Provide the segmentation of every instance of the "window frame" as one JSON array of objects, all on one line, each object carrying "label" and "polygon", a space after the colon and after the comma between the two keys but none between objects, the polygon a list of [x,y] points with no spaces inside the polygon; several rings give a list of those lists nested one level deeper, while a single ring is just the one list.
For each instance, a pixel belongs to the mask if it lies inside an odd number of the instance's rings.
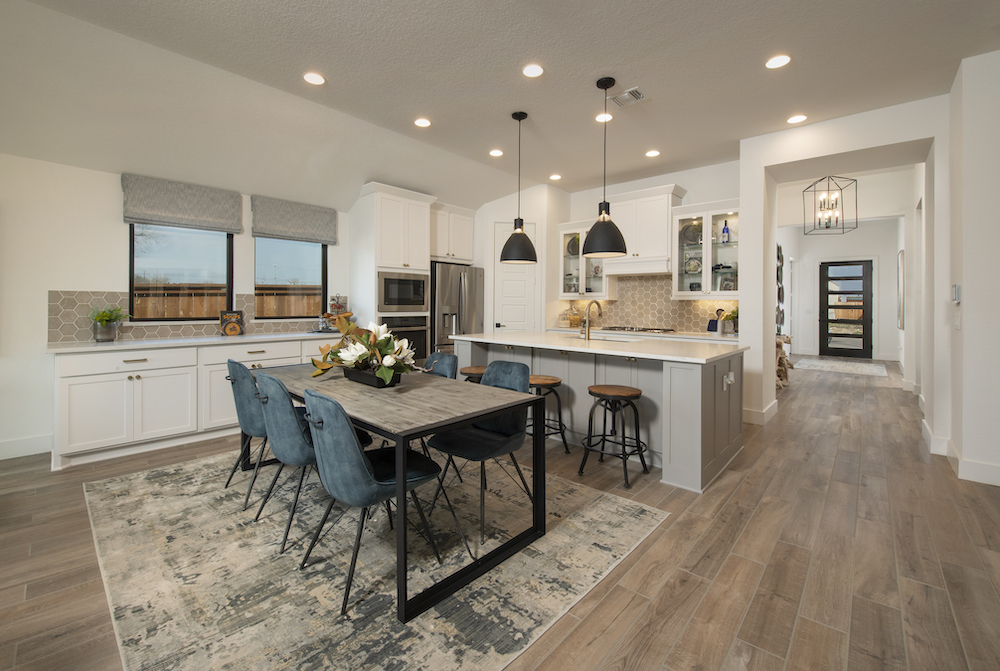
[{"label": "window frame", "polygon": [[258,240],[283,240],[293,242],[302,242],[321,245],[321,309],[323,313],[328,312],[327,298],[328,294],[328,244],[309,241],[297,240],[289,238],[279,238],[267,236],[254,236],[253,272],[254,280],[254,290],[255,320],[293,320],[316,319],[319,315],[266,316],[256,314],[257,285],[256,276],[256,266],[257,252],[256,245]]},{"label": "window frame", "polygon": [[[138,318],[134,317],[135,311],[135,223],[129,223],[129,322],[144,324],[167,322],[202,322],[219,321],[219,316],[215,315],[203,317],[170,317]],[[226,298],[226,311],[232,311],[234,304],[234,234],[226,232]],[[141,224],[146,225],[160,226],[164,228],[178,228],[160,224]]]}]

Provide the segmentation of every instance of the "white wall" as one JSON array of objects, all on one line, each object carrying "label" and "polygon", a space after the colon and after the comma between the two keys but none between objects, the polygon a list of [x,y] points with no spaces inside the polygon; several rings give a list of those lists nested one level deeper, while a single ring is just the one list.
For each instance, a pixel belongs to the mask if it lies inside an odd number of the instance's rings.
[{"label": "white wall", "polygon": [[[120,175],[0,154],[0,315],[0,379],[8,381],[0,395],[0,459],[51,451],[54,432],[54,395],[53,356],[46,353],[49,290],[127,292],[129,284],[129,227],[123,223]],[[254,292],[253,239],[250,234],[249,198],[244,196],[244,233],[234,237],[234,283],[237,294]],[[329,287],[332,293],[346,293],[349,265],[347,224],[342,220],[340,245],[329,248]]]},{"label": "white wall", "polygon": [[795,299],[792,309],[793,322],[796,326],[791,349],[796,354],[819,355],[819,322],[822,312],[819,302],[819,271],[821,263],[834,261],[873,260],[873,358],[881,360],[899,360],[898,331],[896,327],[896,254],[898,250],[899,219],[884,219],[873,221],[861,221],[858,230],[842,235],[805,236],[798,226],[778,228],[777,239],[787,259],[791,250],[794,254],[795,266],[792,293]]}]

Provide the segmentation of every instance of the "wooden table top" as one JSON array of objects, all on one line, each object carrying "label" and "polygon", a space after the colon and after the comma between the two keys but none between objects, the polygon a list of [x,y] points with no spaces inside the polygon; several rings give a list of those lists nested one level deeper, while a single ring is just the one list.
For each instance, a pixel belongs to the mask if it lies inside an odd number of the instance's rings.
[{"label": "wooden table top", "polygon": [[308,388],[337,400],[353,420],[383,435],[402,436],[417,436],[431,433],[437,428],[460,422],[493,411],[519,406],[537,400],[537,396],[499,388],[472,384],[435,375],[416,372],[402,375],[399,383],[394,387],[379,389],[346,379],[341,369],[335,368],[318,377],[311,377],[314,367],[312,363],[259,369],[254,372],[270,374],[283,382],[292,396],[301,399]]}]

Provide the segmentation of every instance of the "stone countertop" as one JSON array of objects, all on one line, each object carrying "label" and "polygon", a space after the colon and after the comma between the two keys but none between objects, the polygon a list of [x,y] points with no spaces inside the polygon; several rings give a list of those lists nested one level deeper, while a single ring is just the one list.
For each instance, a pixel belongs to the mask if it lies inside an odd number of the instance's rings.
[{"label": "stone countertop", "polygon": [[235,345],[243,343],[259,343],[308,340],[329,340],[331,344],[335,344],[341,335],[337,330],[329,333],[294,332],[232,336],[212,336],[135,340],[118,340],[110,342],[92,342],[48,343],[46,352],[52,354],[81,353],[90,353],[104,351],[122,351],[166,348]]},{"label": "stone countertop", "polygon": [[[591,334],[614,337],[630,337],[673,340],[695,340],[726,343],[727,344],[738,344],[739,338],[737,334],[729,334],[721,336],[714,332],[682,332],[676,331],[665,333],[658,333],[631,331],[627,332],[600,329],[592,327]],[[572,334],[581,332],[579,328],[558,328],[548,328],[546,332]]]},{"label": "stone countertop", "polygon": [[449,336],[454,340],[458,340],[489,344],[508,345],[550,350],[600,354],[615,356],[629,356],[637,358],[685,363],[704,364],[729,357],[749,349],[734,343],[715,343],[632,337],[628,332],[608,332],[600,334],[595,338],[592,330],[592,339],[587,341],[570,333],[540,332],[516,332],[493,334],[473,334]]}]

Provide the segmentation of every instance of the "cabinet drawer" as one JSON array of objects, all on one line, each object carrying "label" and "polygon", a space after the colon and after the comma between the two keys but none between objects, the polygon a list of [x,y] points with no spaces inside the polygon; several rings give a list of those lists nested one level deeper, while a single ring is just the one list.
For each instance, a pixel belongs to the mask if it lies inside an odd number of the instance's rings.
[{"label": "cabinet drawer", "polygon": [[299,341],[282,341],[280,342],[246,342],[239,344],[199,348],[201,364],[206,365],[224,363],[230,359],[244,363],[272,359],[301,356],[301,345]]},{"label": "cabinet drawer", "polygon": [[56,357],[59,377],[69,377],[96,374],[145,370],[186,366],[193,366],[197,364],[197,353],[195,348],[178,348],[172,349],[139,350],[61,355]]}]

